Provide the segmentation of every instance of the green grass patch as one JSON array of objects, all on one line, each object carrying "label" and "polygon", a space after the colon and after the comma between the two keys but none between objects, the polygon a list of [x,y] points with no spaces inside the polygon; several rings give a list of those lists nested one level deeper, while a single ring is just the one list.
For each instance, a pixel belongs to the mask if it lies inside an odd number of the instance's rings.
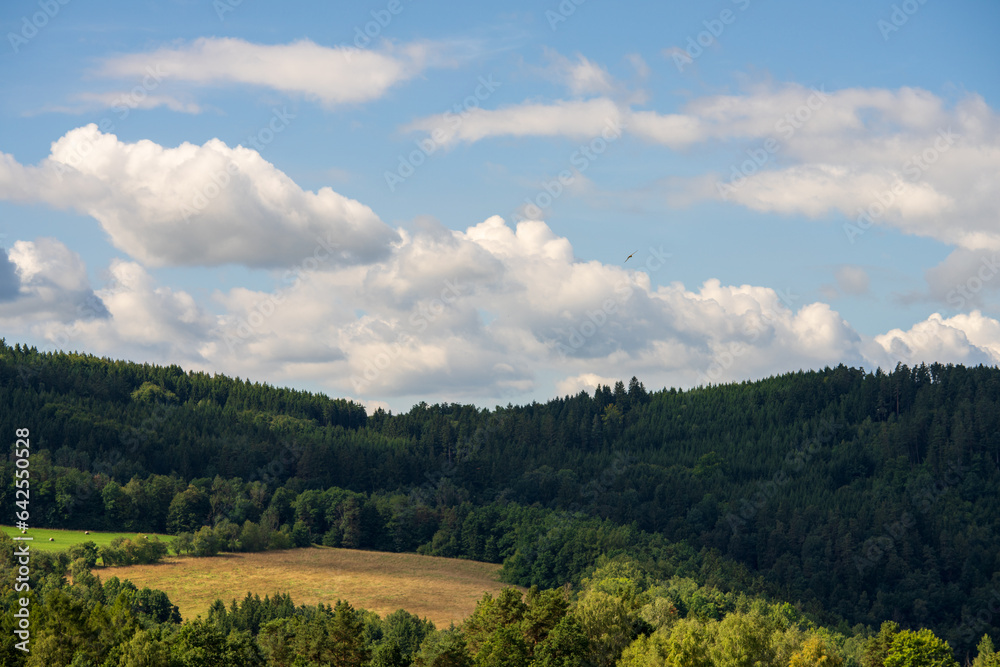
[{"label": "green grass patch", "polygon": [[22,534],[20,529],[12,526],[0,526],[1,530],[11,537],[21,537],[28,536],[34,539],[30,542],[32,550],[54,552],[68,550],[71,546],[89,541],[94,542],[98,547],[107,546],[117,537],[135,539],[138,535],[140,540],[144,534],[152,538],[155,534],[161,541],[171,543],[175,536],[162,534],[125,532],[106,532],[92,531],[88,534],[81,530],[73,530],[30,528],[26,534]]}]

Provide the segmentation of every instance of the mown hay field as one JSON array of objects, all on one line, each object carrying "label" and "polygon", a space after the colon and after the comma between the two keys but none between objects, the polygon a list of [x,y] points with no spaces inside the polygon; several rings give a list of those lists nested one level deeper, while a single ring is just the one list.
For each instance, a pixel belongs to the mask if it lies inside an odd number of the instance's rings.
[{"label": "mown hay field", "polygon": [[227,553],[208,558],[170,557],[159,564],[122,567],[97,568],[93,571],[104,581],[113,576],[130,580],[137,586],[163,590],[178,607],[183,618],[207,617],[209,606],[219,597],[229,606],[233,598],[240,600],[249,592],[261,596],[288,592],[296,605],[334,604],[338,599],[345,599],[353,605],[385,615],[401,608],[433,621],[438,628],[460,622],[472,612],[484,592],[498,593],[503,586],[498,579],[500,566],[481,562],[408,554],[314,547],[309,548],[246,554]]}]

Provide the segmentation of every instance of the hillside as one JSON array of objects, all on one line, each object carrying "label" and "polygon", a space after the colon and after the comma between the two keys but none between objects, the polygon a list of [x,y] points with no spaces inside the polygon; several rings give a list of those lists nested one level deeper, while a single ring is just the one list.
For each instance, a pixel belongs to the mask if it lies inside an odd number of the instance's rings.
[{"label": "hillside", "polygon": [[[998,633],[1000,618],[993,614],[1000,587],[1000,369],[934,365],[871,373],[843,366],[732,385],[648,392],[638,380],[537,404],[482,410],[471,406],[419,404],[405,414],[366,413],[355,403],[233,379],[77,355],[46,355],[5,344],[0,351],[0,399],[11,408],[1,416],[4,428],[29,427],[38,443],[32,465],[38,526],[178,532],[216,524],[283,527],[298,543],[421,553],[503,563],[504,580],[521,585],[577,584],[602,554],[630,554],[666,577],[685,573],[728,590],[751,589],[796,603],[823,622],[932,628],[961,652],[972,650],[983,632]],[[12,464],[5,463],[4,501],[12,503]]]}]

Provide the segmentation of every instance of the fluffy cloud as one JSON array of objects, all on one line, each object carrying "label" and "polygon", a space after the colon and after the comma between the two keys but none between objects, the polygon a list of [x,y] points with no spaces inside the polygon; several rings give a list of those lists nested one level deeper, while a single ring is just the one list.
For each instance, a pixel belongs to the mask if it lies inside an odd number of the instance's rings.
[{"label": "fluffy cloud", "polygon": [[[538,388],[542,377],[555,377],[555,390],[570,394],[612,378],[641,377],[648,386],[690,386],[844,363],[872,368],[919,360],[920,355],[891,341],[907,334],[894,331],[876,339],[863,336],[825,303],[799,303],[798,297],[759,286],[732,286],[711,279],[694,291],[678,283],[653,287],[652,278],[669,267],[670,257],[655,247],[639,252],[632,268],[576,260],[571,245],[539,221],[523,221],[513,228],[496,216],[460,232],[426,229],[406,234],[389,259],[371,264],[303,274],[293,284],[275,292],[236,290],[215,297],[228,313],[223,340],[216,343],[214,358],[228,366],[255,364],[270,377],[307,378],[328,384],[333,392],[371,398],[430,395],[447,401],[516,396]],[[988,318],[962,323],[964,343],[955,336],[958,319],[928,332],[924,348],[972,360],[987,359],[1000,340],[996,322]]]},{"label": "fluffy cloud", "polygon": [[926,292],[906,294],[900,299],[905,303],[933,301],[961,311],[971,308],[981,309],[997,305],[989,299],[1000,287],[1000,251],[976,250],[967,250],[959,248],[950,253],[945,260],[925,272],[925,278],[928,287]]},{"label": "fluffy cloud", "polygon": [[851,89],[818,93],[794,85],[779,89],[699,100],[689,105],[686,117],[698,121],[703,138],[738,140],[745,147],[717,182],[717,197],[758,211],[819,217],[836,211],[850,218],[843,228],[848,241],[855,243],[873,226],[890,226],[910,234],[928,237],[967,249],[1000,249],[997,213],[1000,202],[1000,117],[977,96],[968,96],[949,108],[942,99],[924,90],[903,88],[897,90]]},{"label": "fluffy cloud", "polygon": [[104,76],[128,79],[142,79],[152,68],[170,80],[204,86],[215,86],[228,83],[259,86],[316,100],[328,107],[369,101],[383,96],[389,88],[417,75],[431,62],[441,60],[442,46],[429,43],[415,43],[398,47],[386,43],[381,50],[320,46],[307,39],[287,44],[268,45],[251,43],[237,38],[200,38],[191,43],[174,48],[164,48],[148,53],[122,55],[105,61],[100,71]]},{"label": "fluffy cloud", "polygon": [[984,316],[979,310],[946,319],[935,313],[923,321],[915,324],[908,330],[894,329],[874,339],[883,353],[884,360],[898,360],[910,365],[935,362],[971,365],[981,364],[994,365],[1000,363],[1000,321]]},{"label": "fluffy cloud", "polygon": [[857,88],[827,91],[794,84],[761,86],[739,95],[716,95],[693,99],[675,114],[635,109],[629,104],[613,100],[607,93],[614,84],[601,69],[581,56],[576,64],[564,58],[557,61],[571,88],[579,94],[602,93],[592,99],[546,103],[528,102],[494,110],[476,109],[463,119],[436,116],[417,120],[404,129],[438,134],[437,143],[473,142],[499,136],[564,136],[576,139],[597,136],[609,119],[639,139],[680,151],[709,142],[732,147],[733,161],[706,184],[705,175],[674,181],[666,198],[675,206],[715,198],[763,212],[819,217],[836,212],[849,218],[844,225],[845,238],[854,244],[873,226],[887,226],[971,250],[1000,248],[997,212],[1000,208],[1000,116],[978,96],[972,94],[951,105],[928,91],[906,87],[895,90]]},{"label": "fluffy cloud", "polygon": [[186,143],[171,149],[147,140],[126,144],[92,124],[71,131],[52,145],[51,155],[38,166],[21,166],[12,156],[0,153],[0,198],[22,202],[41,202],[86,213],[99,222],[115,246],[148,266],[242,264],[254,267],[283,267],[297,264],[318,256],[332,263],[372,261],[386,255],[399,236],[368,207],[326,188],[306,192],[252,149],[212,140],[201,146]]},{"label": "fluffy cloud", "polygon": [[32,241],[16,241],[3,259],[5,266],[0,274],[4,274],[2,289],[5,298],[0,303],[0,320],[9,334],[24,332],[49,340],[62,349],[73,349],[79,345],[74,324],[104,320],[110,316],[99,296],[91,289],[84,264],[80,256],[55,239],[41,238]]},{"label": "fluffy cloud", "polygon": [[110,321],[90,324],[83,330],[93,338],[100,338],[105,349],[124,349],[144,350],[148,354],[152,349],[168,359],[170,355],[186,359],[199,358],[191,352],[202,347],[204,340],[216,325],[217,319],[205,311],[189,293],[158,286],[144,268],[133,262],[114,260],[109,269],[111,280],[109,286],[97,292],[110,316]]},{"label": "fluffy cloud", "polygon": [[640,376],[683,385],[854,359],[860,361],[858,335],[824,304],[806,305],[793,313],[774,290],[749,286],[724,286],[712,280],[693,292],[678,284],[653,289],[649,275],[664,268],[670,258],[657,248],[637,253],[637,270],[575,260],[571,244],[538,221],[524,221],[513,229],[496,216],[460,232],[426,229],[404,236],[390,258],[376,263],[297,274],[293,282],[273,292],[235,289],[214,297],[225,312],[205,349],[213,364],[243,374],[305,379],[329,383],[333,392],[371,398],[406,395],[433,395],[454,398],[515,396],[535,388],[542,370],[569,378],[558,387],[578,386],[590,377]]},{"label": "fluffy cloud", "polygon": [[198,305],[190,294],[156,285],[154,279],[137,263],[113,260],[108,270],[109,283],[99,289],[91,289],[81,257],[55,239],[41,238],[34,241],[17,241],[9,253],[21,284],[19,294],[12,302],[0,304],[0,318],[9,334],[29,334],[46,341],[53,350],[79,350],[101,355],[166,363],[181,363],[192,368],[207,368],[206,360],[199,350],[210,341],[218,325],[217,318]]},{"label": "fluffy cloud", "polygon": [[[11,334],[24,329],[70,348],[258,378],[277,383],[310,383],[334,394],[375,400],[414,395],[433,400],[516,400],[531,391],[570,393],[636,374],[650,387],[717,383],[841,363],[869,367],[936,361],[995,364],[1000,358],[1000,323],[978,312],[946,319],[936,314],[906,331],[896,330],[871,338],[860,335],[825,302],[800,303],[798,297],[761,286],[724,284],[710,279],[695,290],[678,283],[653,287],[653,278],[670,267],[670,256],[655,247],[638,252],[629,267],[576,260],[571,244],[539,221],[523,221],[513,228],[495,216],[459,232],[428,224],[404,234],[388,255],[370,263],[299,269],[285,274],[273,290],[238,288],[214,293],[213,304],[201,304],[190,294],[162,286],[137,263],[117,259],[110,266],[111,284],[91,292],[81,261],[55,241],[18,242],[10,254],[21,282],[21,297],[0,307]],[[78,303],[96,302],[90,315],[81,314]]]}]

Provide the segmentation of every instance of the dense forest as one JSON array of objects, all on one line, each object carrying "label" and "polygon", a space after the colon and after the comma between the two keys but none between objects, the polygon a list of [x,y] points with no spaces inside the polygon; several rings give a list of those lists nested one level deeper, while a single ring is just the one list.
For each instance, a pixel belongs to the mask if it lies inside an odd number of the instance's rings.
[{"label": "dense forest", "polygon": [[[182,533],[181,548],[204,556],[220,549],[249,551],[311,544],[403,551],[501,562],[507,583],[553,589],[569,583],[578,593],[602,558],[626,558],[657,582],[684,576],[726,594],[744,592],[761,600],[790,602],[799,613],[848,637],[894,622],[897,634],[928,628],[961,660],[974,656],[984,634],[1000,635],[1000,369],[936,365],[871,372],[842,366],[729,385],[650,392],[637,380],[540,403],[483,410],[469,405],[416,405],[406,414],[373,413],[353,402],[221,376],[74,354],[46,354],[0,343],[0,419],[12,445],[15,428],[31,430],[32,526]],[[1,501],[14,508],[14,459],[9,451],[2,464]],[[633,626],[629,636],[659,647],[653,626]]]}]

